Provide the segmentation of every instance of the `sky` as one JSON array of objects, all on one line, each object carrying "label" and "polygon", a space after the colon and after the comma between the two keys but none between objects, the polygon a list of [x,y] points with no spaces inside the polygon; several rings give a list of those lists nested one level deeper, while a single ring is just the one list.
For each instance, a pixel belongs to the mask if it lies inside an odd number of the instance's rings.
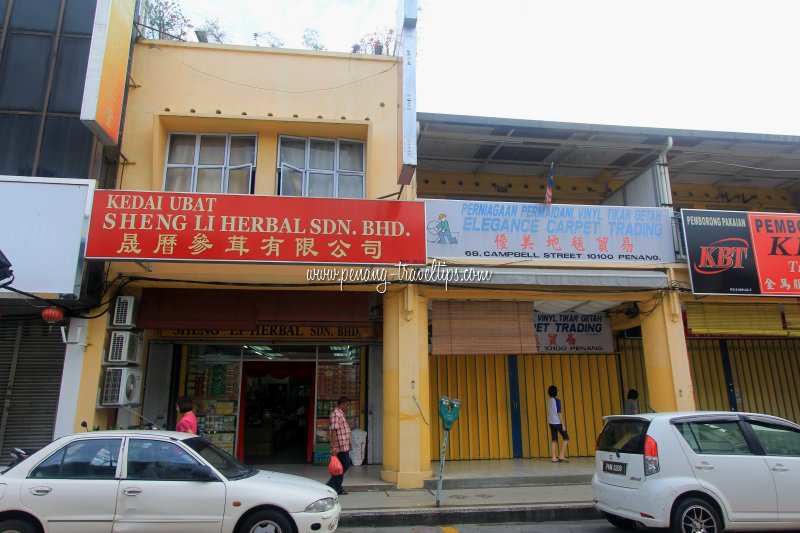
[{"label": "sky", "polygon": [[[581,123],[795,135],[800,135],[800,29],[800,0],[418,0],[417,110],[422,112]],[[231,44],[254,45],[253,32],[270,31],[286,43],[286,48],[300,48],[304,28],[315,28],[327,50],[346,52],[365,34],[395,27],[396,0],[180,0],[184,12],[197,27],[206,18],[218,18]]]}]

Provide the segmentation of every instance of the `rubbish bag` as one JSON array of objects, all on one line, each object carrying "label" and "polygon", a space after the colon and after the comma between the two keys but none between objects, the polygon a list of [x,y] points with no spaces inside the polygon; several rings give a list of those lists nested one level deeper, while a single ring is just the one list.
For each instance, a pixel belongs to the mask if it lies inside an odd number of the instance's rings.
[{"label": "rubbish bag", "polygon": [[360,466],[364,461],[366,449],[365,451],[367,432],[358,428],[351,431],[351,442],[352,448],[350,452],[351,461],[354,466]]},{"label": "rubbish bag", "polygon": [[328,466],[328,472],[333,476],[343,475],[343,467],[340,461],[336,455],[332,455],[330,462]]}]

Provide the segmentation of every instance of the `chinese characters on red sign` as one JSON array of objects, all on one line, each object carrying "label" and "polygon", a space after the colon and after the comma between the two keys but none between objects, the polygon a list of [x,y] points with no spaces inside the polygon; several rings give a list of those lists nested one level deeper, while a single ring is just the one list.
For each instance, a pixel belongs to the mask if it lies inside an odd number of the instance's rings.
[{"label": "chinese characters on red sign", "polygon": [[95,194],[86,253],[88,259],[253,262],[411,264],[426,264],[424,208],[422,203],[413,202],[316,198],[98,190]]}]

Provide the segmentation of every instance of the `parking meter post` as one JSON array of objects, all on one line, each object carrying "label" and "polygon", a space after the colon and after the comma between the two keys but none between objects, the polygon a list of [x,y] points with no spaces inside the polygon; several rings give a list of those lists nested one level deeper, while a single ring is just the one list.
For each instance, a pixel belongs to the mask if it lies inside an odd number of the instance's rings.
[{"label": "parking meter post", "polygon": [[446,396],[442,396],[439,401],[439,415],[441,419],[444,433],[440,462],[440,468],[439,479],[437,484],[436,499],[436,507],[440,507],[440,498],[446,454],[446,450],[449,432],[459,415],[461,403],[459,399],[450,399]]},{"label": "parking meter post", "polygon": [[441,454],[440,459],[439,479],[437,484],[436,499],[435,505],[437,508],[440,507],[440,497],[442,486],[443,475],[445,463],[445,458],[447,443],[449,435],[449,431],[445,430],[444,434]]}]

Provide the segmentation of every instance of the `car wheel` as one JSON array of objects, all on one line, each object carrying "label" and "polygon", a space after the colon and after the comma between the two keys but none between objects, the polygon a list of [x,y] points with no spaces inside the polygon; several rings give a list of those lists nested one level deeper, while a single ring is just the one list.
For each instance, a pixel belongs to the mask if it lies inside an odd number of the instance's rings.
[{"label": "car wheel", "polygon": [[37,529],[29,522],[25,520],[15,519],[0,522],[0,533],[36,533]]},{"label": "car wheel", "polygon": [[608,513],[604,512],[603,514],[607,521],[617,528],[625,530],[631,530],[638,529],[638,525],[635,521]]},{"label": "car wheel", "polygon": [[689,498],[680,502],[675,508],[672,516],[671,525],[671,531],[674,533],[719,533],[723,530],[723,526],[719,516],[713,505],[706,501],[698,498]]},{"label": "car wheel", "polygon": [[293,530],[288,519],[284,515],[277,511],[271,510],[263,510],[255,513],[242,523],[238,533],[292,533]]}]

